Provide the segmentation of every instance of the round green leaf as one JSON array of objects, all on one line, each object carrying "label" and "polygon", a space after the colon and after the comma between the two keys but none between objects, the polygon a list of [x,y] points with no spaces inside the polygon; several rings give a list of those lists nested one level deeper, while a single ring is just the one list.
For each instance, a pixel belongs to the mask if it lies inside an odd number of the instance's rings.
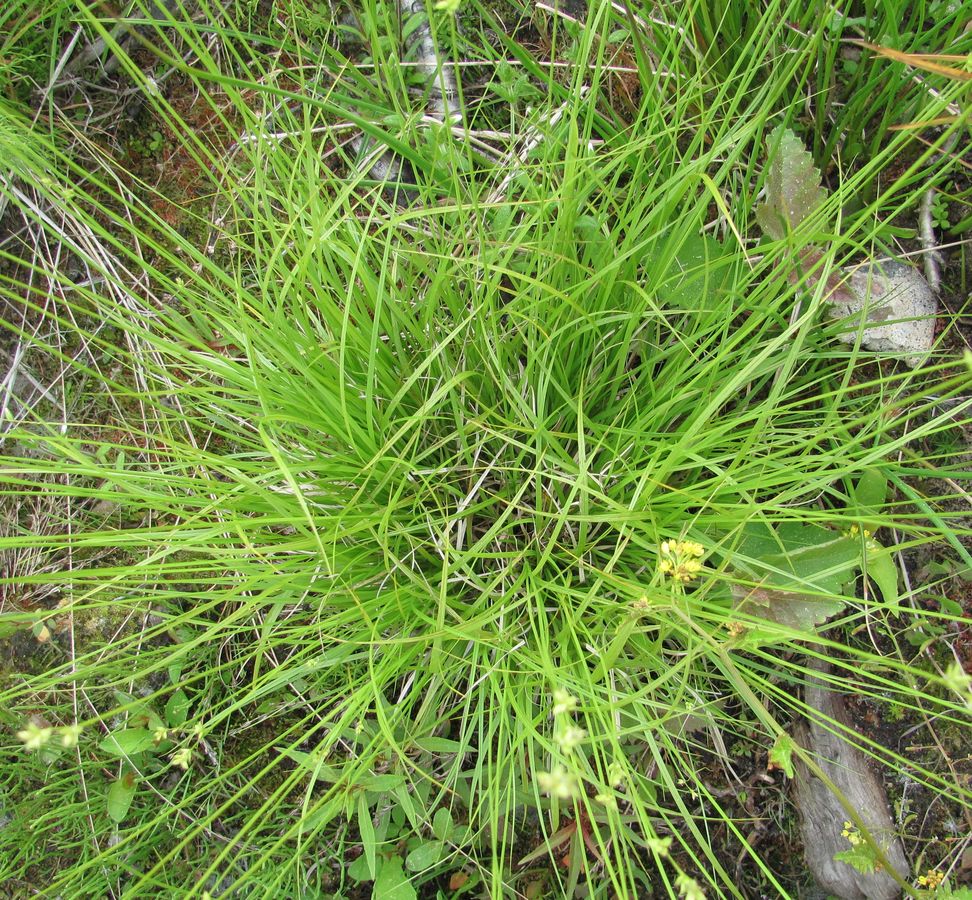
[{"label": "round green leaf", "polygon": [[407,870],[414,872],[422,872],[437,864],[443,856],[444,846],[443,842],[439,840],[425,842],[419,845],[407,855],[405,863]]},{"label": "round green leaf", "polygon": [[417,894],[403,870],[401,859],[396,856],[386,860],[382,866],[374,885],[373,896],[374,900],[416,900]]}]

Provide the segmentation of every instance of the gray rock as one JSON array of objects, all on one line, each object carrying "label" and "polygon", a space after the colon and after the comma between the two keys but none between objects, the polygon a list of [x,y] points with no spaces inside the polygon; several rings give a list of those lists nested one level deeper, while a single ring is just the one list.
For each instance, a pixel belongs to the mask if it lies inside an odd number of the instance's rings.
[{"label": "gray rock", "polygon": [[933,345],[938,304],[934,294],[923,276],[911,266],[896,262],[869,263],[857,269],[849,279],[849,288],[832,295],[832,306],[838,315],[851,318],[847,331],[840,336],[846,343],[855,343],[861,327],[860,314],[866,315],[861,342],[864,347],[874,351],[891,353],[900,356],[908,366],[915,367],[925,360]]}]

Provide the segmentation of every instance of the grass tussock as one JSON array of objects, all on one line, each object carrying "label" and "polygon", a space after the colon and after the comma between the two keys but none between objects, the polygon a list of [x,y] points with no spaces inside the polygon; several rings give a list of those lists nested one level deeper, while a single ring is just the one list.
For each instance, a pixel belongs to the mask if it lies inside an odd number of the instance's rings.
[{"label": "grass tussock", "polygon": [[[475,4],[429,14],[429,37],[459,74],[452,118],[428,116],[428,74],[416,80],[394,7],[368,1],[351,17],[292,2],[263,17],[201,5],[195,14],[135,10],[126,29],[97,9],[61,2],[48,53],[53,78],[69,26],[104,45],[140,106],[139,177],[123,134],[90,136],[52,88],[34,119],[15,89],[0,116],[0,285],[13,360],[45,390],[3,409],[3,630],[19,648],[2,685],[0,879],[57,896],[487,896],[738,896],[744,891],[797,893],[795,875],[760,846],[739,804],[741,760],[752,759],[782,797],[791,754],[814,761],[788,738],[814,656],[834,661],[833,688],[933,722],[947,740],[967,727],[969,684],[945,650],[970,624],[967,611],[922,602],[967,567],[966,470],[954,439],[969,422],[968,370],[953,350],[948,325],[926,365],[915,370],[845,342],[826,302],[828,279],[848,263],[903,252],[903,230],[929,185],[957,182],[962,82],[847,48],[846,35],[917,51],[964,52],[958,13],[897,18],[879,3],[865,22],[832,9],[773,2],[743,15],[708,2],[637,10],[595,2],[579,17]],[[804,136],[831,189],[825,205],[782,241],[758,239],[767,136],[782,123]],[[870,757],[956,810],[969,807],[969,784],[951,767],[853,733]],[[177,199],[148,175],[153,151],[195,171]],[[387,149],[415,183],[378,181],[370,162]],[[910,564],[945,548],[958,562],[919,583]],[[780,803],[774,828],[793,837],[794,817]],[[820,248],[814,273],[799,270],[804,248]],[[940,128],[891,130],[893,124],[946,121]],[[30,518],[43,494],[43,528]]]}]

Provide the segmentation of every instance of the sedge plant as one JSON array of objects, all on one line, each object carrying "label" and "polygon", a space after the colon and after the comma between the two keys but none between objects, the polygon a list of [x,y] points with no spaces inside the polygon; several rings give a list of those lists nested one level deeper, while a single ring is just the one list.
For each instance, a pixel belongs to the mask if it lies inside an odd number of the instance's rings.
[{"label": "sedge plant", "polygon": [[[840,341],[825,299],[829,274],[892,243],[887,225],[915,205],[922,178],[942,177],[944,133],[926,147],[894,131],[856,168],[842,172],[827,201],[781,239],[760,242],[756,219],[769,137],[779,125],[822,138],[795,98],[818,97],[823,36],[804,33],[817,11],[769,2],[739,59],[690,46],[695,3],[655,18],[604,3],[550,30],[538,50],[522,9],[491,7],[428,11],[428,30],[445,60],[470,62],[452,121],[431,121],[395,66],[394,7],[366,2],[352,30],[367,46],[348,49],[346,18],[315,26],[313,43],[288,30],[286,10],[266,24],[202,3],[199,14],[133,12],[141,38],[122,48],[103,12],[77,5],[77,21],[105,39],[166,139],[207,178],[178,229],[157,212],[160,188],[133,177],[107,148],[52,110],[56,140],[13,111],[3,125],[32,143],[1,174],[6,213],[38,241],[4,240],[2,293],[23,315],[6,317],[29,358],[50,361],[54,387],[3,422],[3,494],[11,509],[42,491],[54,506],[44,530],[14,517],[0,541],[7,556],[37,561],[4,580],[3,630],[39,647],[40,664],[19,661],[0,687],[5,725],[0,878],[60,896],[428,896],[520,896],[538,884],[553,896],[740,896],[733,859],[767,890],[792,892],[710,776],[714,758],[732,784],[731,746],[787,763],[805,751],[787,742],[811,655],[836,659],[833,686],[963,727],[970,697],[961,676],[866,639],[869,628],[895,633],[915,623],[915,585],[897,577],[895,556],[947,543],[968,563],[952,495],[968,480],[961,463],[923,450],[968,421],[968,367],[942,346],[917,370]],[[941,769],[851,734],[870,756],[961,807],[969,788]],[[919,115],[932,121],[957,100],[959,83],[927,91],[896,63],[888,70]],[[219,135],[195,131],[155,77],[163,70],[184,79]],[[360,134],[408,162],[409,184],[383,182],[362,156]],[[605,102],[621,45],[638,80],[633,114]],[[907,164],[865,203],[846,203],[901,157]],[[801,247],[824,247],[816,273],[800,272]]]}]

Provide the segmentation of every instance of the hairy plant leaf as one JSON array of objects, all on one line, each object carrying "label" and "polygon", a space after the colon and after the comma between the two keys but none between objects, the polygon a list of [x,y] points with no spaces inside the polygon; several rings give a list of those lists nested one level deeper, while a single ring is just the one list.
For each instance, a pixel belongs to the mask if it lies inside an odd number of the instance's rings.
[{"label": "hairy plant leaf", "polygon": [[[324,828],[340,814],[345,811],[345,799],[342,795],[327,801],[319,808],[307,815],[302,817],[300,823],[300,833],[307,833]],[[364,856],[358,858],[364,861]]]},{"label": "hairy plant leaf", "polygon": [[279,747],[275,748],[282,756],[286,756],[311,773],[315,781],[337,784],[344,777],[342,772],[332,766],[324,764],[319,754],[305,752],[290,748]]},{"label": "hairy plant leaf", "polygon": [[785,522],[774,528],[755,521],[745,527],[733,558],[733,566],[759,583],[761,588],[779,591],[840,596],[845,584],[861,564],[862,547],[859,539],[813,523]]},{"label": "hairy plant leaf", "polygon": [[435,836],[441,841],[445,841],[449,839],[453,826],[453,820],[451,812],[447,807],[440,807],[436,812],[433,818],[432,829]]},{"label": "hairy plant leaf", "polygon": [[756,584],[752,585],[732,585],[734,610],[795,630],[810,631],[843,609],[844,586],[862,565],[862,545],[861,540],[812,523],[787,522],[774,528],[764,523],[754,522],[745,527],[732,560],[733,567]]},{"label": "hairy plant leaf", "polygon": [[841,600],[817,597],[813,595],[779,590],[769,590],[757,588],[749,590],[741,586],[733,585],[734,610],[788,628],[801,631],[810,631],[843,609],[845,603]]},{"label": "hairy plant leaf", "polygon": [[729,267],[732,261],[732,256],[721,242],[707,235],[696,235],[687,239],[679,249],[659,291],[669,307],[691,310],[701,310],[719,308],[719,302],[730,286]]},{"label": "hairy plant leaf", "polygon": [[769,136],[768,143],[770,157],[765,181],[766,201],[755,212],[757,221],[764,234],[779,241],[805,221],[826,200],[826,192],[820,184],[820,174],[800,139],[789,129],[780,126]]},{"label": "hairy plant leaf", "polygon": [[[898,588],[898,570],[894,562],[891,550],[877,545],[881,548],[876,550],[868,548],[866,566],[866,574],[876,585],[886,603],[894,603],[899,599]],[[876,541],[871,540],[869,544],[877,544]]]},{"label": "hairy plant leaf", "polygon": [[4,638],[20,630],[24,630],[32,627],[36,620],[36,615],[33,613],[13,612],[0,615],[0,638]]},{"label": "hairy plant leaf", "polygon": [[849,850],[837,853],[833,856],[836,861],[845,862],[862,874],[866,875],[876,871],[878,863],[877,856],[874,850],[869,844],[862,843]]},{"label": "hairy plant leaf", "polygon": [[376,791],[384,793],[391,791],[400,786],[404,785],[406,780],[402,774],[388,773],[384,774],[363,776],[358,782],[358,787],[370,791]]},{"label": "hairy plant leaf", "polygon": [[185,724],[187,719],[191,703],[187,695],[182,689],[177,689],[169,698],[165,707],[165,716],[169,727],[177,728]]},{"label": "hairy plant leaf", "polygon": [[374,879],[369,871],[366,857],[362,855],[350,863],[346,870],[349,877],[358,882],[370,881]]}]

